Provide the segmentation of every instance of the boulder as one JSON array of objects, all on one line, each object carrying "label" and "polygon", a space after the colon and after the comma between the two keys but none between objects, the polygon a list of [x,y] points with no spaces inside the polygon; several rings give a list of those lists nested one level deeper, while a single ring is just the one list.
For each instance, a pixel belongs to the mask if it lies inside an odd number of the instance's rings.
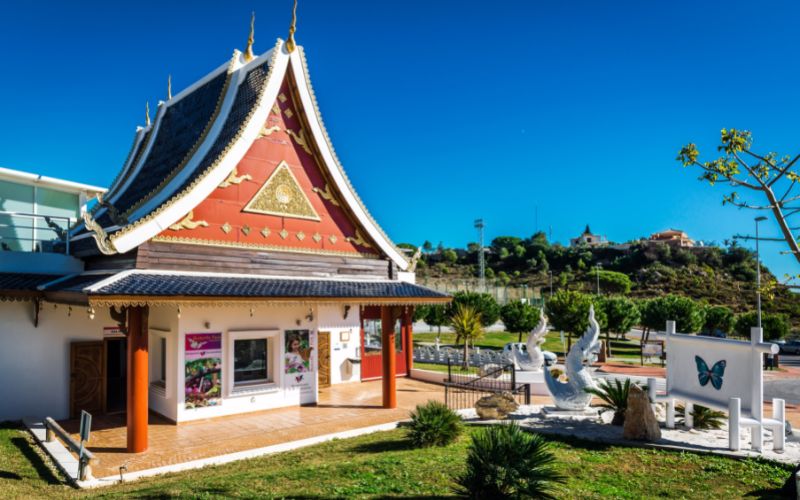
[{"label": "boulder", "polygon": [[505,419],[511,413],[517,410],[519,406],[510,392],[502,392],[482,397],[476,402],[475,409],[480,419],[487,420],[496,420]]},{"label": "boulder", "polygon": [[623,437],[627,439],[646,441],[655,441],[661,439],[661,434],[658,422],[646,392],[641,389],[637,384],[631,384],[627,400],[627,409],[625,415],[625,420],[623,430]]}]

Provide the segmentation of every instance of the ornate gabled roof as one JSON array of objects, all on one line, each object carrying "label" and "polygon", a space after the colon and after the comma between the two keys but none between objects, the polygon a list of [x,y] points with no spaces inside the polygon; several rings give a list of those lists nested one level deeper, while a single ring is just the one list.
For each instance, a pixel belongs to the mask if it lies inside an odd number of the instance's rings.
[{"label": "ornate gabled roof", "polygon": [[[290,86],[297,104],[294,112],[303,114],[303,125],[298,134],[288,129],[284,131],[315,160],[330,185],[307,185],[324,200],[344,209],[353,222],[346,237],[331,240],[352,242],[355,247],[373,249],[389,258],[402,270],[408,269],[408,260],[386,235],[371,216],[353,188],[336,156],[321,118],[309,79],[306,61],[301,46],[291,52],[280,38],[273,49],[249,61],[237,51],[228,65],[219,68],[191,87],[160,106],[153,125],[138,131],[126,163],[105,198],[101,207],[72,233],[72,247],[81,252],[124,253],[156,237],[187,218],[193,210],[230,179],[237,178],[237,168],[259,138],[263,138],[265,125],[279,98],[286,99],[282,90]],[[297,230],[297,239],[302,240],[303,231]]]}]

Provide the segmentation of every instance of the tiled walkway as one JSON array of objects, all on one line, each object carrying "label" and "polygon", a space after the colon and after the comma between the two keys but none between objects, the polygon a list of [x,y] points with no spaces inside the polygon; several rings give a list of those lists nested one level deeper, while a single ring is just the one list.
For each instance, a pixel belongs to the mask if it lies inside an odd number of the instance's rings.
[{"label": "tiled walkway", "polygon": [[[128,472],[132,472],[170,465],[344,431],[407,419],[409,411],[418,404],[431,399],[443,400],[443,387],[401,377],[397,382],[398,408],[390,410],[381,408],[381,382],[377,381],[333,386],[320,391],[320,400],[317,406],[293,407],[204,420],[175,425],[153,414],[150,418],[148,451],[140,454],[125,453],[126,435],[124,416],[96,417],[93,423],[93,430],[89,449],[100,459],[92,474],[99,478],[118,475],[120,466],[125,465]],[[77,432],[77,421],[62,422],[68,432]]]}]

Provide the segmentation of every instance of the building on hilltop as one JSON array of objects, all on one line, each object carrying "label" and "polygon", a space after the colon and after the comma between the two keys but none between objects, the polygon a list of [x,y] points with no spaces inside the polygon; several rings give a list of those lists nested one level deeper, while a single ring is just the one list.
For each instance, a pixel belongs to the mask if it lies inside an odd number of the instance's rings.
[{"label": "building on hilltop", "polygon": [[653,233],[649,238],[648,243],[657,244],[666,244],[675,247],[690,248],[695,246],[695,242],[683,231],[676,229],[669,229],[664,231]]},{"label": "building on hilltop", "polygon": [[584,246],[593,247],[605,246],[608,245],[608,241],[605,236],[593,234],[588,224],[587,224],[582,234],[575,238],[570,239],[570,247],[580,247]]},{"label": "building on hilltop", "polygon": [[[23,252],[0,252],[0,379],[0,421],[26,416],[65,418],[85,410],[95,414],[126,412],[128,452],[145,451],[150,410],[176,423],[273,408],[316,403],[320,386],[382,378],[384,407],[396,406],[395,377],[410,373],[412,362],[412,318],[415,305],[448,303],[451,297],[415,284],[413,266],[370,215],[341,167],[323,123],[310,81],[304,50],[293,42],[294,25],[286,42],[280,39],[260,57],[252,53],[252,32],[246,52],[234,51],[232,58],[186,89],[158,104],[154,119],[137,129],[131,149],[116,179],[91,212],[52,243],[55,259],[19,258]],[[385,195],[402,198],[403,183],[386,187]]]}]

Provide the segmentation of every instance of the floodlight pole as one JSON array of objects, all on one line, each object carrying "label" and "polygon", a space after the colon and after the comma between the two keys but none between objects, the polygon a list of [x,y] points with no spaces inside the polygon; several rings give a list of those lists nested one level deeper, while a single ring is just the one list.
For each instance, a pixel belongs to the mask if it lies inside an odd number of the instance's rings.
[{"label": "floodlight pole", "polygon": [[485,266],[484,243],[484,227],[485,227],[483,219],[476,219],[474,222],[474,227],[478,229],[479,237],[479,286],[482,293],[486,290],[485,279]]},{"label": "floodlight pole", "polygon": [[596,272],[596,293],[599,297],[600,293],[600,287],[599,274],[600,266],[599,264],[595,266]]}]

